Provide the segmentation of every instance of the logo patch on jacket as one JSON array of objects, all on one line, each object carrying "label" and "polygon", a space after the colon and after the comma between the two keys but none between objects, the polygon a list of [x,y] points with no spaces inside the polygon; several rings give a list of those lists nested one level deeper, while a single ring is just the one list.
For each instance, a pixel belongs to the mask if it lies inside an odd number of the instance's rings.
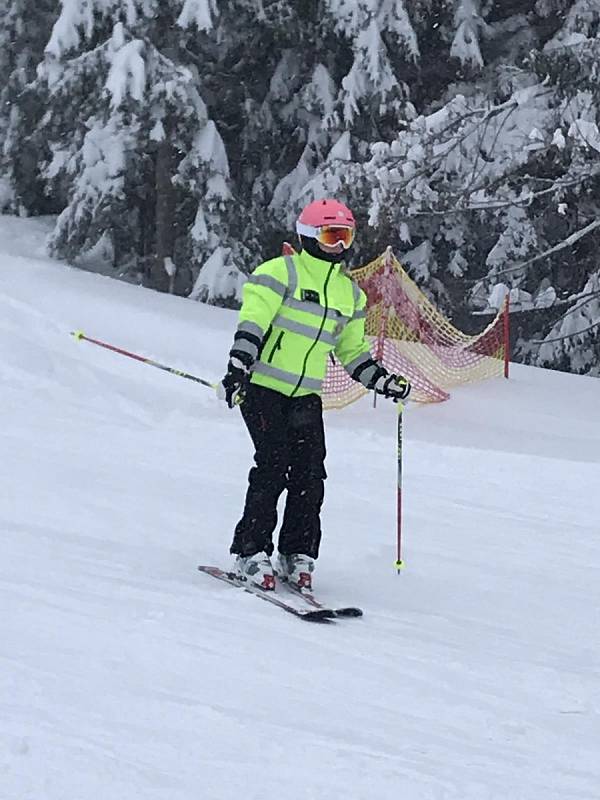
[{"label": "logo patch on jacket", "polygon": [[307,302],[312,302],[320,304],[320,297],[318,292],[314,290],[303,289],[301,292],[301,300]]}]

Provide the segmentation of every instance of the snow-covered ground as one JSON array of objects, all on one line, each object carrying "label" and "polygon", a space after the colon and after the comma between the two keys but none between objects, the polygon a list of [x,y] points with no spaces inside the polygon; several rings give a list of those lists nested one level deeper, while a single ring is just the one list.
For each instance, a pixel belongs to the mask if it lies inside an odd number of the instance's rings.
[{"label": "snow-covered ground", "polygon": [[43,256],[45,222],[4,218],[0,220],[0,794],[2,800],[258,800],[274,796],[320,800],[594,800],[600,799],[600,381],[517,367],[511,378],[459,389],[447,404],[407,410],[405,421],[405,572],[395,573],[395,411],[382,402],[375,412],[368,401],[327,417],[329,456],[324,540],[315,584],[324,600],[362,605],[366,617],[325,626],[306,624],[197,572],[197,563],[227,564],[229,540],[241,507],[252,449],[237,412],[221,408],[210,390],[75,340],[68,333],[75,328],[213,380],[222,374],[235,314],[166,296],[66,267]]}]

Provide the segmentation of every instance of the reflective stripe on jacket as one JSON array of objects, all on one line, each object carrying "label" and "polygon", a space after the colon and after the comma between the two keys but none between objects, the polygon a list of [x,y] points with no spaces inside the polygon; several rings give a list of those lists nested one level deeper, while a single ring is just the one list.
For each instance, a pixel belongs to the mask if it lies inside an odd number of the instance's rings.
[{"label": "reflective stripe on jacket", "polygon": [[320,260],[303,251],[293,256],[279,257],[264,263],[257,268],[244,286],[242,307],[232,353],[253,362],[252,382],[290,396],[300,396],[313,393],[320,394],[326,371],[328,355],[332,352],[351,375],[362,382],[376,369],[364,334],[366,297],[360,288],[335,264]]}]

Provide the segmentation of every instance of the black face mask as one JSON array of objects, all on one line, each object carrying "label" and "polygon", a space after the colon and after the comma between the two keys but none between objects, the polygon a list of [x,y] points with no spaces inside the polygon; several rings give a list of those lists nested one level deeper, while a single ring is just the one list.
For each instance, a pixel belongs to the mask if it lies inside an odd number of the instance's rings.
[{"label": "black face mask", "polygon": [[306,237],[301,235],[300,238],[302,249],[307,251],[312,256],[320,260],[330,263],[336,264],[347,260],[350,249],[344,250],[340,253],[327,253],[321,249],[316,239],[310,237]]}]

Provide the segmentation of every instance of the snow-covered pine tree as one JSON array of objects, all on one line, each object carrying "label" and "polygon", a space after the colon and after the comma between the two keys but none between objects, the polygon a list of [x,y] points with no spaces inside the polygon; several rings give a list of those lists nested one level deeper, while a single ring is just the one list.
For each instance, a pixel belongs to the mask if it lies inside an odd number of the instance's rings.
[{"label": "snow-covered pine tree", "polygon": [[[516,8],[503,13],[497,4],[456,1],[451,25],[446,14],[437,44],[446,42],[448,58],[455,55],[456,81],[446,87],[443,103],[439,98],[397,131],[394,137],[373,142],[369,158],[344,169],[353,179],[346,183],[353,203],[364,200],[364,187],[369,187],[369,221],[384,238],[378,249],[390,241],[412,268],[416,278],[457,321],[466,321],[473,309],[492,311],[501,285],[511,290],[515,310],[544,310],[545,316],[530,314],[523,324],[530,339],[547,323],[548,297],[562,303],[573,289],[580,293],[593,267],[587,254],[594,251],[597,233],[589,224],[597,215],[597,152],[600,147],[597,124],[597,84],[592,86],[598,61],[594,55],[597,41],[581,36],[595,35],[598,3],[588,0],[572,3],[569,14],[550,11],[534,16],[541,4],[529,4],[535,27],[527,26]],[[479,37],[476,52],[457,51],[458,30],[462,25],[464,39],[467,20]],[[464,81],[466,62],[480,74],[476,81]],[[331,169],[324,183],[335,188],[337,177]],[[507,54],[516,62],[507,67]]]},{"label": "snow-covered pine tree", "polygon": [[56,3],[51,0],[0,0],[0,211],[10,211],[18,213],[52,213],[54,206],[45,195],[38,167],[39,157],[30,137],[42,112],[36,104],[29,102],[30,98],[25,89],[30,81],[34,79],[37,66],[57,14]]},{"label": "snow-covered pine tree", "polygon": [[[385,125],[386,118],[395,127],[407,116],[413,116],[414,110],[408,99],[409,87],[400,76],[398,66],[416,62],[419,56],[419,48],[416,34],[403,0],[325,0],[326,24],[332,25],[338,34],[348,43],[351,50],[351,67],[342,79],[338,97],[338,103],[340,120],[346,129],[360,129],[360,123],[367,119]],[[371,134],[371,126],[365,129]]]},{"label": "snow-covered pine tree", "polygon": [[556,322],[542,342],[538,342],[539,349],[535,344],[523,343],[529,352],[534,354],[534,362],[539,366],[557,368],[567,371],[593,375],[600,378],[600,361],[598,357],[598,333],[600,326],[600,269],[590,276],[582,291],[569,299],[573,302],[568,309]]},{"label": "snow-covered pine tree", "polygon": [[226,121],[224,133],[237,195],[242,198],[249,214],[245,237],[253,250],[267,257],[280,247],[282,228],[290,228],[294,213],[288,214],[298,195],[339,138],[339,131],[331,120],[337,93],[338,73],[334,33],[320,26],[317,2],[297,3],[286,0],[264,4],[260,14],[256,14],[256,4],[251,0],[234,0],[220,9],[217,37],[221,43],[213,73],[206,78],[214,103],[211,107],[219,118]]},{"label": "snow-covered pine tree", "polygon": [[541,366],[549,366],[576,372],[600,375],[600,274],[597,254],[600,243],[600,169],[597,164],[600,148],[600,92],[598,79],[600,72],[600,0],[575,0],[557,7],[547,3],[540,3],[540,14],[555,21],[556,30],[532,60],[534,69],[555,92],[559,121],[552,137],[552,144],[561,155],[562,171],[554,186],[553,199],[557,204],[553,217],[549,216],[548,223],[558,222],[559,241],[554,245],[550,263],[554,265],[552,287],[558,299],[558,308],[566,308],[551,329],[543,338],[541,346],[525,341],[520,344],[523,359]]},{"label": "snow-covered pine tree", "polygon": [[[120,272],[141,273],[146,284],[164,290],[189,291],[201,267],[220,245],[228,245],[227,211],[231,198],[227,157],[218,131],[200,94],[198,75],[186,45],[203,43],[217,10],[213,0],[185,0],[176,4],[160,0],[136,0],[125,5],[117,0],[92,0],[87,4],[64,0],[50,38],[35,89],[47,110],[36,131],[52,151],[43,171],[52,191],[67,192],[67,204],[58,220],[50,245],[56,254],[80,262],[104,256]],[[213,299],[231,303],[239,295],[239,282],[228,288],[230,295]]]},{"label": "snow-covered pine tree", "polygon": [[[330,193],[349,200],[359,216],[360,231],[353,257],[360,264],[391,243],[429,293],[460,325],[472,319],[472,313],[492,313],[508,290],[519,315],[520,357],[534,362],[542,350],[530,340],[543,338],[556,321],[551,340],[566,332],[559,317],[593,291],[599,233],[595,225],[599,209],[598,48],[599,0],[321,0],[256,2],[252,0],[130,0],[126,5],[115,0],[63,0],[36,84],[20,93],[19,100],[46,112],[31,136],[12,136],[36,150],[49,200],[65,208],[54,237],[57,251],[72,258],[104,248],[120,272],[148,268],[148,282],[214,302],[235,303],[244,270],[278,251],[282,236],[290,233],[297,209],[311,197]],[[543,347],[543,362],[588,369],[581,348],[596,347],[592,332],[564,347],[556,340]]]},{"label": "snow-covered pine tree", "polygon": [[[393,130],[415,115],[405,77],[406,69],[413,69],[419,54],[417,40],[406,6],[401,0],[322,0],[310,14],[299,4],[285,2],[289,29],[293,34],[273,73],[264,113],[282,142],[294,141],[296,145],[290,168],[279,176],[273,169],[265,173],[266,183],[273,187],[269,206],[279,224],[291,228],[296,212],[308,198],[326,193],[348,196],[350,192],[345,183],[352,183],[355,195],[361,193],[352,165],[365,159],[372,138]],[[283,166],[291,163],[286,157]],[[364,203],[357,203],[359,212]]]},{"label": "snow-covered pine tree", "polygon": [[456,0],[454,16],[455,30],[450,50],[450,56],[457,59],[463,65],[467,65],[474,69],[483,68],[484,60],[481,50],[480,39],[487,31],[487,25],[481,13],[481,0]]}]

